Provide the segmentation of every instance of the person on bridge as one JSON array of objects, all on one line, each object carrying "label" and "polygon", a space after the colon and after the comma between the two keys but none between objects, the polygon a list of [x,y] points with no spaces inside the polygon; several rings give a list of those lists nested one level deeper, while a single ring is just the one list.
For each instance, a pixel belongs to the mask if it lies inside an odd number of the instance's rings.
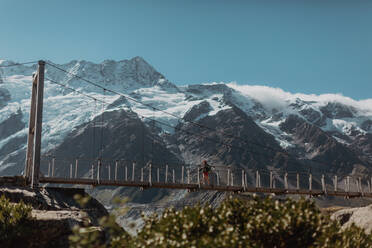
[{"label": "person on bridge", "polygon": [[213,166],[209,165],[206,160],[203,160],[201,167],[199,170],[200,171],[202,171],[203,175],[203,181],[205,185],[206,183],[207,182],[209,186],[210,185],[209,174],[209,173],[211,170]]}]

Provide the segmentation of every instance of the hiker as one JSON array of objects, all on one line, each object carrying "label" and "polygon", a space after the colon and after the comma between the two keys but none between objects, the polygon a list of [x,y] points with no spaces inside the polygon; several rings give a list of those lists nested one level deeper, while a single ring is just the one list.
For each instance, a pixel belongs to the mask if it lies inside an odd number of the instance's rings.
[{"label": "hiker", "polygon": [[209,165],[206,160],[203,160],[201,167],[201,168],[198,170],[203,172],[203,180],[205,185],[207,181],[208,183],[208,185],[210,185],[209,174],[210,170],[211,172],[212,166]]}]

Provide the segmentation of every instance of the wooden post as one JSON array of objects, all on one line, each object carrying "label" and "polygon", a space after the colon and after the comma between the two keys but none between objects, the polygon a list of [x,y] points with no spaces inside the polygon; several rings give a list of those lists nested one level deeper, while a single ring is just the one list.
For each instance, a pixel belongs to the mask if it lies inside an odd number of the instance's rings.
[{"label": "wooden post", "polygon": [[242,177],[241,184],[243,188],[245,188],[244,179],[244,170],[242,170],[242,175],[241,173]]},{"label": "wooden post", "polygon": [[28,139],[26,155],[25,167],[24,176],[25,176],[28,183],[32,182],[31,181],[31,176],[33,164],[34,141],[35,127],[35,121],[36,103],[37,89],[38,75],[37,73],[33,75],[32,87],[31,104],[30,109],[29,124]]},{"label": "wooden post", "polygon": [[338,184],[338,179],[336,174],[334,177],[334,191],[337,192]]},{"label": "wooden post", "polygon": [[150,162],[149,167],[149,184],[151,187],[152,183],[152,165]]},{"label": "wooden post", "polygon": [[51,164],[49,160],[48,165],[48,177],[50,177],[50,174]]},{"label": "wooden post", "polygon": [[141,181],[142,183],[144,179],[143,174],[143,166],[141,169]]},{"label": "wooden post", "polygon": [[161,169],[157,168],[157,181],[159,184],[160,180],[160,170]]},{"label": "wooden post", "polygon": [[190,184],[190,170],[188,167],[187,172],[187,183]]},{"label": "wooden post", "polygon": [[347,176],[347,192],[350,192],[350,178],[351,177]]},{"label": "wooden post", "polygon": [[172,172],[173,176],[173,184],[175,184],[175,170],[173,168]]},{"label": "wooden post", "polygon": [[118,167],[118,160],[116,160],[115,163],[115,178],[114,176],[115,180],[116,181],[117,181],[117,177]]},{"label": "wooden post", "polygon": [[98,159],[98,163],[97,176],[97,180],[99,184],[100,181],[100,177],[101,163],[101,159]]},{"label": "wooden post", "polygon": [[184,166],[182,166],[181,171],[181,183],[184,184]]},{"label": "wooden post", "polygon": [[227,172],[227,186],[230,186],[230,169],[228,169]]},{"label": "wooden post", "polygon": [[324,173],[321,178],[322,187],[322,191],[326,194],[327,193],[326,189],[325,178]]},{"label": "wooden post", "polygon": [[244,177],[245,181],[245,186],[248,187],[247,174],[246,172],[245,174],[245,179]]},{"label": "wooden post", "polygon": [[75,176],[74,174],[75,178],[77,178],[78,172],[78,159],[76,159],[75,164]]},{"label": "wooden post", "polygon": [[52,162],[52,177],[54,177],[55,165],[55,157],[53,157]]},{"label": "wooden post", "polygon": [[232,171],[231,174],[231,186],[234,186],[234,177]]},{"label": "wooden post", "polygon": [[73,171],[73,166],[71,162],[70,167],[70,180],[72,177],[73,173],[72,169]]},{"label": "wooden post", "polygon": [[273,173],[274,172],[270,171],[270,188],[273,188]]},{"label": "wooden post", "polygon": [[217,185],[218,187],[220,183],[219,180],[219,171],[216,171],[216,175],[217,179],[216,182],[217,180]]},{"label": "wooden post", "polygon": [[135,180],[135,170],[136,162],[133,162],[132,165],[132,182],[136,181]]},{"label": "wooden post", "polygon": [[312,175],[310,172],[309,177],[309,191],[312,191]]},{"label": "wooden post", "polygon": [[44,83],[44,78],[45,62],[41,60],[37,63],[39,63],[37,80],[37,90],[36,101],[35,124],[35,134],[33,159],[31,187],[37,187],[39,184],[40,159],[41,149],[42,120],[43,106]]},{"label": "wooden post", "polygon": [[129,167],[125,166],[125,178],[124,176],[126,182],[128,179],[128,168]]},{"label": "wooden post", "polygon": [[287,191],[288,189],[288,174],[289,173],[285,172],[284,179],[284,186]]},{"label": "wooden post", "polygon": [[165,183],[167,183],[168,179],[168,164],[166,164],[165,177]]},{"label": "wooden post", "polygon": [[276,184],[275,175],[273,178],[273,188],[275,189],[276,188]]},{"label": "wooden post", "polygon": [[256,170],[256,188],[259,188],[259,172],[260,171]]},{"label": "wooden post", "polygon": [[92,164],[91,169],[91,179],[94,179],[94,164]]},{"label": "wooden post", "polygon": [[300,188],[300,183],[299,179],[300,181],[299,173],[297,173],[296,176],[297,185],[296,186],[298,187],[296,187],[298,191]]},{"label": "wooden post", "polygon": [[344,191],[347,192],[347,178],[344,178],[344,182],[345,186]]},{"label": "wooden post", "polygon": [[109,163],[108,166],[108,180],[111,180],[111,167]]},{"label": "wooden post", "polygon": [[361,177],[358,178],[359,182],[359,189],[360,187],[359,192],[362,193],[363,196],[363,191]]},{"label": "wooden post", "polygon": [[200,177],[199,168],[197,168],[197,182],[199,189],[200,187]]}]

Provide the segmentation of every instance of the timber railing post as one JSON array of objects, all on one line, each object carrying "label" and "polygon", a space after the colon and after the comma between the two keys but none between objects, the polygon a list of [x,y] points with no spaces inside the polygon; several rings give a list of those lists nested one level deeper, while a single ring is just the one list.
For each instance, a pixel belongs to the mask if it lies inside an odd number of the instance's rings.
[{"label": "timber railing post", "polygon": [[75,162],[75,173],[74,177],[77,178],[78,172],[78,159],[76,159]]},{"label": "timber railing post", "polygon": [[115,181],[117,181],[117,177],[118,167],[118,160],[116,160],[115,163],[115,176],[114,177]]},{"label": "timber railing post", "polygon": [[92,164],[91,169],[91,179],[94,179],[94,164]]},{"label": "timber railing post", "polygon": [[175,170],[173,168],[172,172],[173,176],[173,184],[175,184]]},{"label": "timber railing post", "polygon": [[55,157],[53,157],[52,162],[52,177],[54,177],[55,165]]},{"label": "timber railing post", "polygon": [[157,168],[157,181],[159,184],[160,180],[160,170],[161,169]]},{"label": "timber railing post", "polygon": [[323,173],[321,179],[322,186],[322,190],[324,194],[327,194],[326,186],[325,181],[325,177]]},{"label": "timber railing post", "polygon": [[100,182],[100,177],[101,163],[101,159],[98,159],[98,163],[97,174],[97,181],[99,185]]},{"label": "timber railing post", "polygon": [[230,186],[230,169],[228,169],[227,172],[227,186]]},{"label": "timber railing post", "polygon": [[181,171],[181,183],[184,184],[184,166],[182,166]]},{"label": "timber railing post", "polygon": [[199,168],[197,168],[197,182],[199,189],[200,187],[200,175]]},{"label": "timber railing post", "polygon": [[166,164],[165,175],[165,183],[169,182],[168,181],[168,164]]},{"label": "timber railing post", "polygon": [[188,167],[187,172],[187,183],[190,184],[190,170]]},{"label": "timber railing post", "polygon": [[124,176],[126,182],[128,179],[128,168],[126,164],[125,169],[125,178]]},{"label": "timber railing post", "polygon": [[48,177],[50,177],[50,174],[51,164],[49,160],[48,165]]},{"label": "timber railing post", "polygon": [[270,171],[270,189],[273,188],[273,173],[274,172]]},{"label": "timber railing post", "polygon": [[70,167],[70,180],[72,178],[73,174],[73,165],[71,162]]},{"label": "timber railing post", "polygon": [[309,177],[309,191],[312,191],[312,175],[310,172]]},{"label": "timber railing post", "polygon": [[296,176],[296,185],[297,183],[296,187],[298,191],[300,188],[300,180],[299,173],[297,173]]},{"label": "timber railing post", "polygon": [[284,186],[287,191],[288,189],[288,174],[289,173],[285,172],[284,179]]},{"label": "timber railing post", "polygon": [[136,162],[133,162],[132,165],[132,182],[136,181],[135,180],[135,170]]},{"label": "timber railing post", "polygon": [[219,172],[217,169],[216,174],[216,176],[217,180],[216,178],[217,184],[218,187],[220,183],[220,182],[219,178],[220,180],[219,176]]},{"label": "timber railing post", "polygon": [[151,187],[152,183],[152,163],[150,163],[149,166],[149,184]]},{"label": "timber railing post", "polygon": [[338,179],[336,174],[334,177],[334,191],[337,192],[338,184]]}]

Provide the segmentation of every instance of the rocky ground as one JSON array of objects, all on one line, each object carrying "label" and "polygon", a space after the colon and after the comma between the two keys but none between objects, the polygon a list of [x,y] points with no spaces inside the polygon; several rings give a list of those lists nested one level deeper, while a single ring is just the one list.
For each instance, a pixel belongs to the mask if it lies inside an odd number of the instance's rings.
[{"label": "rocky ground", "polygon": [[82,225],[84,220],[88,220],[93,227],[98,225],[99,218],[108,214],[105,208],[96,200],[92,198],[83,209],[73,198],[74,194],[86,195],[83,189],[63,188],[42,188],[34,189],[18,186],[0,186],[0,196],[4,195],[14,203],[18,203],[21,201],[32,206],[32,215],[35,219],[34,224],[34,228],[39,230],[37,237],[33,237],[32,240],[24,240],[20,247],[69,247],[68,237],[72,232],[72,228],[76,225]]}]

